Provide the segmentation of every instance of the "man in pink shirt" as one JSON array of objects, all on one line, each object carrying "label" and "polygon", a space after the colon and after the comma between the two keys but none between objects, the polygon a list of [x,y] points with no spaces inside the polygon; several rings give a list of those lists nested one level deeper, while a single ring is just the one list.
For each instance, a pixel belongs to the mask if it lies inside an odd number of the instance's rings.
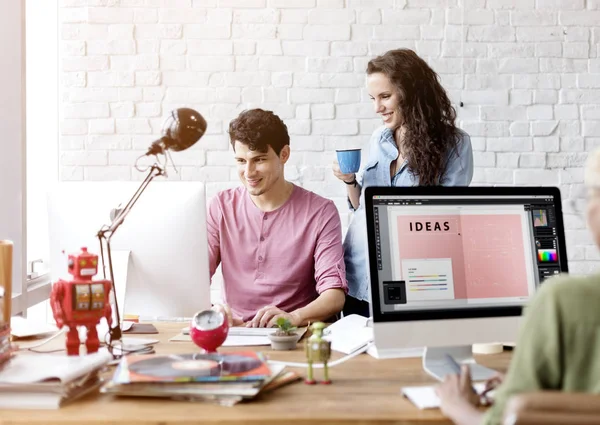
[{"label": "man in pink shirt", "polygon": [[333,202],[286,181],[284,175],[284,167],[290,156],[289,136],[285,124],[273,112],[255,109],[243,112],[229,124],[229,132],[240,179],[244,186],[219,192],[210,203],[207,221],[211,278],[220,263],[224,279],[225,310],[233,324],[251,327],[272,327],[279,317],[287,318],[294,326],[302,326],[314,321],[327,319],[342,310],[347,290],[339,214]]}]

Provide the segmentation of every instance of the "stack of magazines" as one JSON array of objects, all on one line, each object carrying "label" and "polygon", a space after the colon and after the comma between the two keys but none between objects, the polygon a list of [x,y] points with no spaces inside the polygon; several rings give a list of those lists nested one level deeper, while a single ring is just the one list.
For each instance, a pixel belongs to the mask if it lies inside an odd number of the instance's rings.
[{"label": "stack of magazines", "polygon": [[0,408],[25,409],[56,409],[67,403],[99,388],[102,382],[99,376],[100,371],[112,360],[112,355],[105,351],[83,356],[72,356],[49,354],[17,354],[11,358],[0,372]]},{"label": "stack of magazines", "polygon": [[111,381],[102,388],[100,392],[122,396],[159,397],[195,401],[210,401],[225,405],[233,405],[245,399],[253,398],[271,387],[277,382],[277,386],[299,379],[299,375],[292,373],[283,373],[283,366],[269,367],[260,353],[249,351],[244,352],[203,354],[141,355],[123,357]]}]

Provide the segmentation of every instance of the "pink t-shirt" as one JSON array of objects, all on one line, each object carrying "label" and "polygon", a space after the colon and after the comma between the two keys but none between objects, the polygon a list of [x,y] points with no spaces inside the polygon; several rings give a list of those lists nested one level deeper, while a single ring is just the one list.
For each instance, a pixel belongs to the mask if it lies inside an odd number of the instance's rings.
[{"label": "pink t-shirt", "polygon": [[341,237],[341,224],[338,212],[333,202],[295,185],[287,202],[272,212],[262,212],[254,203],[244,186],[219,192],[211,201],[207,221],[211,278],[220,262],[224,279],[225,302],[230,306],[234,314],[246,321],[251,320],[259,309],[267,305],[273,305],[287,312],[291,312],[312,302],[323,291],[333,288],[340,288],[347,292],[347,285]]}]

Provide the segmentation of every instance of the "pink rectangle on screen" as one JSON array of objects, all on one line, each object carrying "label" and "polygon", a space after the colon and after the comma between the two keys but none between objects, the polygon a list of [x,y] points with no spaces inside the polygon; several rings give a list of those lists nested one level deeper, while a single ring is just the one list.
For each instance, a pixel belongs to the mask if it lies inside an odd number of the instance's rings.
[{"label": "pink rectangle on screen", "polygon": [[397,216],[398,236],[398,245],[400,256],[398,264],[407,259],[422,259],[451,258],[455,299],[491,298],[528,296],[526,267],[520,215],[514,214],[488,215],[458,215],[404,216]]},{"label": "pink rectangle on screen", "polygon": [[460,215],[402,216],[397,217],[399,251],[400,255],[399,260],[416,259],[450,258],[452,262],[452,268],[455,298],[462,299],[467,297],[465,281],[464,261],[460,223]]},{"label": "pink rectangle on screen", "polygon": [[514,214],[505,214],[501,215],[462,215],[463,235],[463,245],[465,256],[469,261],[464,263],[467,280],[467,289],[469,298],[517,297],[528,295],[527,278],[521,221],[521,216]]}]

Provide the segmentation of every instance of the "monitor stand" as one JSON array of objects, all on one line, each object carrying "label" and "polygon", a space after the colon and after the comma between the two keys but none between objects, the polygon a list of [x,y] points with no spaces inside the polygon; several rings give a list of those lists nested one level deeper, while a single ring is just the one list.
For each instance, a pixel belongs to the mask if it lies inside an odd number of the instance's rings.
[{"label": "monitor stand", "polygon": [[443,380],[445,375],[456,373],[452,367],[448,362],[445,356],[447,354],[451,355],[459,364],[467,364],[471,372],[471,377],[473,381],[484,381],[496,375],[497,371],[485,367],[477,364],[472,354],[472,348],[469,344],[464,346],[438,347],[425,347],[423,353],[423,368],[428,374],[441,381]]}]

